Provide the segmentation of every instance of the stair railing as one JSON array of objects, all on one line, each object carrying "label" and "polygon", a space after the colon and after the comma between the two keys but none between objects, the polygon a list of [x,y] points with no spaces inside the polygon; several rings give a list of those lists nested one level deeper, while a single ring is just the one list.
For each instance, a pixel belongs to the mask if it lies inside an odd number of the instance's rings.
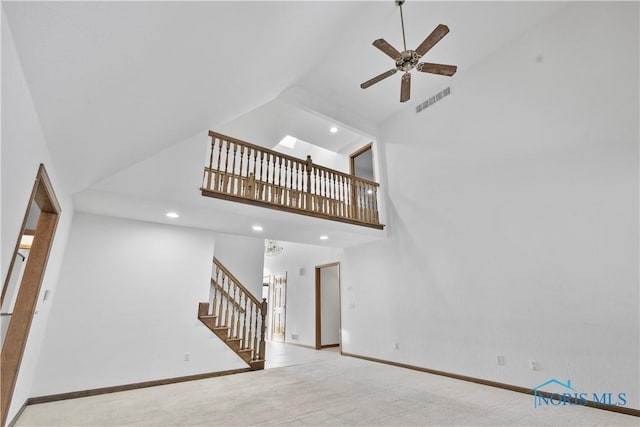
[{"label": "stair railing", "polygon": [[251,351],[251,361],[265,361],[265,340],[267,305],[266,299],[260,301],[248,290],[239,281],[218,259],[214,258],[214,275],[211,279],[213,295],[212,304],[209,305],[209,315],[215,316],[215,326],[221,328],[229,328],[229,338],[241,340],[240,351]]},{"label": "stair railing", "polygon": [[211,131],[209,131],[211,142],[208,166],[204,167],[203,185],[201,189],[204,195],[262,205],[284,210],[308,214],[314,216],[378,228],[384,227],[379,223],[378,202],[378,183],[335,170],[314,164],[310,156],[303,160]]}]

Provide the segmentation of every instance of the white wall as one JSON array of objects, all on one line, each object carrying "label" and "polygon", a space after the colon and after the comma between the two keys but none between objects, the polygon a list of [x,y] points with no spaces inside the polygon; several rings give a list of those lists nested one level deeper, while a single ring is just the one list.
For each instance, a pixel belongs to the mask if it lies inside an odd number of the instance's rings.
[{"label": "white wall", "polygon": [[264,257],[264,238],[256,238],[220,233],[215,233],[215,255],[222,263],[256,298],[260,299],[262,294],[263,265]]},{"label": "white wall", "polygon": [[[285,341],[311,346],[315,346],[315,266],[322,265],[342,260],[342,249],[337,249],[326,247],[286,242],[281,242],[284,248],[283,252],[276,256],[266,256],[264,264],[265,272],[272,275],[280,273],[287,272],[287,280]],[[298,335],[298,340],[292,340],[292,334]]]},{"label": "white wall", "polygon": [[[80,213],[76,213],[64,262],[57,293],[39,363],[32,396],[53,394],[241,368],[247,368],[246,364],[197,319],[198,303],[207,301],[215,234],[210,231]],[[190,353],[190,361],[184,361],[186,352]]]},{"label": "white wall", "polygon": [[[343,350],[349,352],[531,388],[551,378],[569,379],[584,392],[627,392],[629,407],[640,408],[638,254],[638,92],[638,3],[573,3],[480,64],[468,69],[461,65],[455,79],[451,80],[451,95],[418,115],[412,106],[383,125],[380,140],[388,184],[388,241],[345,249],[341,273],[343,315]],[[540,369],[529,370],[528,360],[537,360]],[[497,355],[504,355],[505,366],[497,366]]]},{"label": "white wall", "polygon": [[326,345],[339,344],[340,340],[340,297],[339,274],[339,267],[336,265],[332,266],[320,268],[321,325],[321,345]]},{"label": "white wall", "polygon": [[[71,201],[57,176],[25,78],[15,47],[12,34],[3,11],[2,12],[2,94],[1,199],[2,212],[0,233],[1,275],[4,282],[40,163],[44,163],[61,206],[62,211],[41,288],[41,295],[31,327],[14,393],[12,404],[8,416],[8,420],[12,419],[31,393],[31,388],[41,344],[48,321],[50,306],[55,297],[55,290],[73,214],[73,207]],[[41,297],[46,289],[51,291],[52,298],[43,303]]]}]

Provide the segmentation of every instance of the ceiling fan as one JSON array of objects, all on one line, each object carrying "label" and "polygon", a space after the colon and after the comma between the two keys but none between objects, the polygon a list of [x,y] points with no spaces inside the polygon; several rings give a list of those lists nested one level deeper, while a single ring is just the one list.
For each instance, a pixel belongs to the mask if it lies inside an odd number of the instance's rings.
[{"label": "ceiling fan", "polygon": [[398,71],[404,71],[401,82],[401,87],[400,102],[407,102],[410,98],[410,93],[411,75],[410,70],[415,69],[422,72],[447,76],[454,76],[458,66],[421,62],[419,62],[422,57],[449,32],[449,28],[445,25],[441,24],[437,26],[427,38],[414,50],[407,50],[406,45],[402,7],[405,0],[396,0],[396,4],[400,7],[400,12],[403,36],[404,51],[400,52],[382,38],[375,40],[372,44],[395,61],[395,67],[361,84],[360,88],[365,89],[396,73]]}]

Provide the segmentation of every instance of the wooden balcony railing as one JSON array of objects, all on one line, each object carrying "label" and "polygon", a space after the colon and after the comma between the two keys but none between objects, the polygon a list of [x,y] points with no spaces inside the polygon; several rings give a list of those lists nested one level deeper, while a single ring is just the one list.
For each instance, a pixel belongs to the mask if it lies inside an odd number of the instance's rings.
[{"label": "wooden balcony railing", "polygon": [[203,195],[338,221],[381,229],[385,226],[379,223],[378,202],[378,183],[314,164],[310,156],[303,160],[243,141],[210,131],[211,143],[208,166],[204,168],[203,185],[201,189]]}]

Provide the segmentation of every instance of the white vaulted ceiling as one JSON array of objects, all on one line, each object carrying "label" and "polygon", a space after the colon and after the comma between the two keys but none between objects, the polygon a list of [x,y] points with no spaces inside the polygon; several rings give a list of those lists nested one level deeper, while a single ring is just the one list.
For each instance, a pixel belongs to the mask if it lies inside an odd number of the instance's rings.
[{"label": "white vaulted ceiling", "polygon": [[[292,132],[305,141],[339,151],[356,140],[374,137],[377,126],[404,109],[411,109],[457,79],[463,79],[466,70],[502,47],[563,5],[556,2],[405,2],[404,11],[408,48],[414,49],[439,22],[448,25],[452,31],[428,53],[429,61],[458,65],[458,73],[452,79],[420,73],[413,77],[411,102],[399,103],[399,74],[363,91],[358,84],[392,67],[392,60],[370,45],[380,36],[402,51],[399,9],[390,1],[259,2],[2,2],[31,93],[57,171],[69,192],[78,194],[80,207],[97,209],[98,205],[80,193],[102,191],[134,197],[119,176],[130,175],[135,180],[135,165],[148,163],[156,154],[202,135],[200,152],[205,156],[207,129],[240,128],[256,142],[272,146],[279,141],[271,139]],[[331,140],[325,129],[334,123],[352,132]],[[164,197],[160,193],[152,198],[158,204]]]},{"label": "white vaulted ceiling", "polygon": [[273,99],[319,61],[338,36],[328,29],[331,24],[345,25],[355,13],[356,4],[284,3],[275,6],[268,2],[37,2],[4,3],[22,64],[55,162],[72,190],[79,190],[121,169],[214,124],[223,122]]}]

